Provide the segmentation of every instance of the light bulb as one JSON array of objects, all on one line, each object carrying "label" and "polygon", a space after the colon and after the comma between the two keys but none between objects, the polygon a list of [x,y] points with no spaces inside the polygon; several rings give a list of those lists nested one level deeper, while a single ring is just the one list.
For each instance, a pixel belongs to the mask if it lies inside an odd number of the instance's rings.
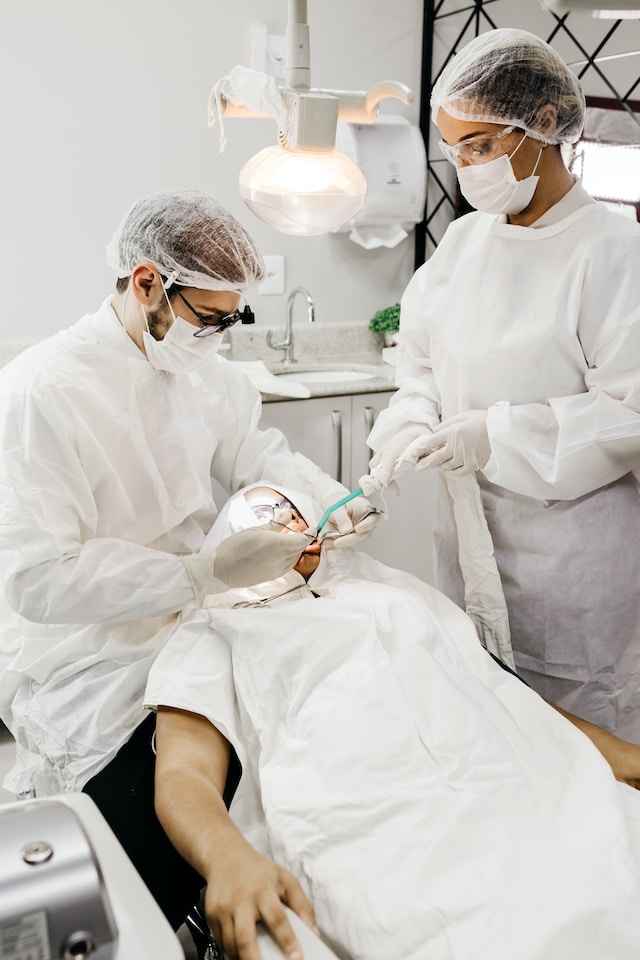
[{"label": "light bulb", "polygon": [[301,236],[311,236],[325,234],[341,226],[357,213],[363,205],[366,191],[366,181],[359,167],[345,155],[337,151],[292,151],[276,145],[262,150],[245,164],[239,173],[239,193],[249,209],[261,220],[280,232]]}]

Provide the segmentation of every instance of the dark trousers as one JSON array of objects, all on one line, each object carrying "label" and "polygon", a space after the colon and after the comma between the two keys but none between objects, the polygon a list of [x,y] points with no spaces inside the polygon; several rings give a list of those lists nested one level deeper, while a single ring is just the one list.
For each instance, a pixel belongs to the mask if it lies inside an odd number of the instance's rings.
[{"label": "dark trousers", "polygon": [[198,903],[204,880],[176,851],[166,836],[154,811],[154,785],[155,755],[151,745],[155,727],[155,713],[151,713],[109,764],[85,785],[84,790],[94,801],[173,928],[177,930],[194,904]]}]

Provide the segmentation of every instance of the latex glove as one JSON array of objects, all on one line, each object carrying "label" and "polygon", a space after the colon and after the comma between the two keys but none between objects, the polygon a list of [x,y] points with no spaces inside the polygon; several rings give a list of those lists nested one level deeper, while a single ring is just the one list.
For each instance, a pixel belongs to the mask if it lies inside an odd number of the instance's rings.
[{"label": "latex glove", "polygon": [[447,419],[433,428],[433,434],[428,443],[423,446],[415,470],[419,471],[429,468],[436,467],[446,471],[453,471],[460,476],[472,473],[483,468],[490,458],[491,450],[487,427],[487,410],[470,410]]},{"label": "latex glove", "polygon": [[[333,512],[320,533],[320,540],[333,540],[336,547],[352,547],[369,537],[383,514],[383,512],[371,504],[363,495],[355,498]],[[324,510],[350,493],[345,486],[325,475],[318,480],[313,489],[313,496]]]},{"label": "latex glove", "polygon": [[213,576],[229,588],[250,586],[266,581],[276,579],[291,570],[309,543],[309,537],[302,533],[289,532],[283,533],[281,524],[273,522],[263,526],[248,528],[232,535],[220,543],[212,553],[199,555],[210,558]]},{"label": "latex glove", "polygon": [[[416,442],[430,439],[432,435],[431,427],[425,423],[416,423],[412,422],[400,429],[371,459],[369,465],[369,474],[384,486],[389,486],[393,489],[392,481],[399,471],[400,464],[406,460],[407,451]],[[397,492],[397,486],[393,492]]]},{"label": "latex glove", "polygon": [[284,533],[281,523],[273,522],[266,525],[247,529],[234,534],[219,544],[213,557],[213,573],[216,579],[221,580],[230,587],[244,587],[275,579],[291,570],[309,544],[309,537],[303,533],[290,532]]}]

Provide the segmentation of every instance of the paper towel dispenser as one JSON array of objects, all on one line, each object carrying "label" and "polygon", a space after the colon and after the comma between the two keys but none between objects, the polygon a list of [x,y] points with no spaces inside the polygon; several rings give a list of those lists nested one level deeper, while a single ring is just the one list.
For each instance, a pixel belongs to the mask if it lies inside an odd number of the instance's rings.
[{"label": "paper towel dispenser", "polygon": [[420,128],[404,117],[397,115],[381,115],[371,124],[338,123],[336,148],[346,154],[360,167],[367,181],[367,191],[362,209],[336,232],[349,234],[350,239],[367,249],[383,246],[393,247],[408,235],[408,231],[423,219],[426,197],[427,175],[426,150]]}]

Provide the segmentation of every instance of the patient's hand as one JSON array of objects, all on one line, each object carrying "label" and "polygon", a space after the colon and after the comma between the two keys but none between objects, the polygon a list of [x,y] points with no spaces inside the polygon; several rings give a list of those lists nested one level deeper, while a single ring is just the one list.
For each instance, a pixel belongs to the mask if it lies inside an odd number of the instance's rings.
[{"label": "patient's hand", "polygon": [[640,745],[625,741],[606,731],[599,731],[598,737],[592,737],[593,741],[610,765],[616,779],[636,789],[640,789]]},{"label": "patient's hand", "polygon": [[640,789],[640,745],[625,741],[608,731],[592,723],[577,717],[552,704],[553,707],[589,737],[610,765],[616,779],[636,789]]},{"label": "patient's hand", "polygon": [[302,960],[302,950],[284,910],[284,903],[316,932],[313,910],[296,878],[285,869],[258,854],[244,838],[230,818],[223,799],[223,793],[229,766],[230,747],[224,736],[204,716],[179,709],[159,705],[156,722],[155,809],[166,834],[178,851],[206,880],[205,909],[213,934],[229,957],[241,960],[262,960],[257,943],[256,923],[264,922],[287,957]]},{"label": "patient's hand", "polygon": [[286,904],[295,912],[316,932],[313,910],[297,879],[287,870],[256,852],[240,835],[227,837],[216,856],[211,875],[208,879],[205,897],[205,910],[213,935],[229,957],[241,960],[262,960],[257,943],[256,924],[260,921],[264,922],[287,957],[296,960],[302,957],[302,952],[282,904]]}]

